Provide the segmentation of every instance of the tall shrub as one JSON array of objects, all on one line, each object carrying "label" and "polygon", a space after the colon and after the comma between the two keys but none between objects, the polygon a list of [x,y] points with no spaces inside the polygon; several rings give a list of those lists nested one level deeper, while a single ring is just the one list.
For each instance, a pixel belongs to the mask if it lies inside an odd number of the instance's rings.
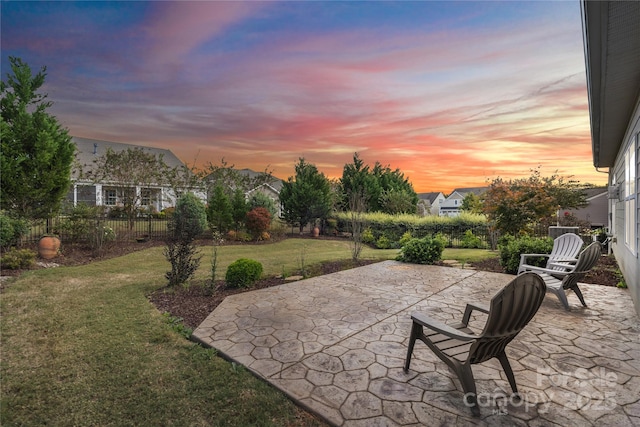
[{"label": "tall shrub", "polygon": [[206,210],[204,204],[193,194],[187,193],[178,200],[175,212],[168,224],[169,231],[164,255],[171,264],[171,270],[165,274],[170,287],[184,283],[191,278],[199,266],[201,257],[198,253],[195,243],[196,237],[202,234],[206,226]]},{"label": "tall shrub", "polygon": [[249,211],[246,215],[246,227],[248,231],[253,236],[254,240],[258,240],[261,236],[263,232],[265,232],[269,229],[271,221],[271,215],[267,209],[262,207],[257,207]]}]

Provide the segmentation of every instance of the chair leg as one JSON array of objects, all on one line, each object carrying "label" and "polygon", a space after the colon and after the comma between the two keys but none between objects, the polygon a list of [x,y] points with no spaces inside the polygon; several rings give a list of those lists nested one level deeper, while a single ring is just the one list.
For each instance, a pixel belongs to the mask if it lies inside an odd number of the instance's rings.
[{"label": "chair leg", "polygon": [[414,347],[417,337],[421,335],[423,331],[422,325],[416,324],[418,323],[413,322],[410,337],[407,354],[404,368],[404,372],[407,373],[409,369],[413,351]]},{"label": "chair leg", "polygon": [[578,297],[580,301],[584,307],[587,307],[587,305],[585,301],[581,291],[577,285],[576,285],[571,288],[575,293]]},{"label": "chair leg", "polygon": [[464,397],[463,397],[465,405],[471,408],[473,416],[478,417],[480,416],[480,411],[477,400],[477,393],[475,381],[470,365],[466,364],[464,365],[458,365],[455,370],[463,388],[464,393]]},{"label": "chair leg", "polygon": [[552,290],[552,291],[558,298],[566,310],[569,310],[569,306],[567,298],[564,289],[561,288],[556,290],[557,289]]},{"label": "chair leg", "polygon": [[519,397],[516,383],[514,375],[509,361],[505,352],[500,353],[497,357],[501,364],[506,375],[510,385],[513,393]]}]

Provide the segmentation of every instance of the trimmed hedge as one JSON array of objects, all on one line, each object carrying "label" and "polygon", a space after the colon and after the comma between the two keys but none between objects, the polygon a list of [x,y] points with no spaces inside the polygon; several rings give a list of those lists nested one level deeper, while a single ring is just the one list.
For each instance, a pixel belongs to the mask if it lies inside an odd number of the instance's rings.
[{"label": "trimmed hedge", "polygon": [[[391,248],[399,248],[404,245],[401,241],[406,241],[406,232],[414,238],[433,237],[439,234],[444,237],[446,247],[457,247],[465,245],[465,234],[468,230],[479,240],[483,248],[489,246],[489,227],[485,216],[464,213],[457,217],[446,217],[430,216],[422,217],[407,214],[397,215],[378,213],[368,213],[362,215],[367,228],[363,234],[363,242],[376,245],[381,240]],[[351,216],[347,211],[334,214],[337,221],[337,227],[340,232],[349,232]]]}]

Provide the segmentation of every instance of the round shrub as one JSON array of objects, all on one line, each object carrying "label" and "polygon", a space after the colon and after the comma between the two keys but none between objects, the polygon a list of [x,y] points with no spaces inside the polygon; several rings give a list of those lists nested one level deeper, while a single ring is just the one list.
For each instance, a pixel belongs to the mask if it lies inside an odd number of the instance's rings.
[{"label": "round shrub", "polygon": [[225,275],[225,279],[227,286],[234,288],[247,288],[253,286],[257,280],[261,277],[263,269],[262,264],[259,262],[254,260],[241,258],[230,264]]},{"label": "round shrub", "polygon": [[415,238],[410,240],[402,247],[397,260],[410,263],[423,264],[432,264],[441,259],[445,244],[443,240],[437,237],[435,238],[426,237],[421,239]]}]

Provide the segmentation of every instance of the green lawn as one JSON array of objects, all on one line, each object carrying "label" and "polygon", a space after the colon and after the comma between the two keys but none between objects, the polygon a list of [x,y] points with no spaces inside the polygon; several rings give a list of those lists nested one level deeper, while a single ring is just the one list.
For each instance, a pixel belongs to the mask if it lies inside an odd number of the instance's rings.
[{"label": "green lawn", "polygon": [[[214,351],[205,349],[182,338],[146,298],[149,293],[165,285],[164,273],[170,268],[159,247],[121,257],[76,267],[63,267],[25,273],[3,291],[0,301],[1,314],[0,323],[2,340],[0,422],[3,426],[16,425],[221,425],[320,425],[317,421],[291,403],[278,391],[244,371],[216,356]],[[253,258],[263,263],[267,275],[298,269],[302,263],[309,266],[322,261],[350,258],[348,241],[289,239],[275,244],[232,246],[220,247],[220,276],[229,263],[240,257]],[[364,258],[388,259],[396,257],[397,250],[380,251],[367,248],[363,253]],[[198,275],[200,279],[208,278],[212,247],[203,247],[204,256]]]}]

